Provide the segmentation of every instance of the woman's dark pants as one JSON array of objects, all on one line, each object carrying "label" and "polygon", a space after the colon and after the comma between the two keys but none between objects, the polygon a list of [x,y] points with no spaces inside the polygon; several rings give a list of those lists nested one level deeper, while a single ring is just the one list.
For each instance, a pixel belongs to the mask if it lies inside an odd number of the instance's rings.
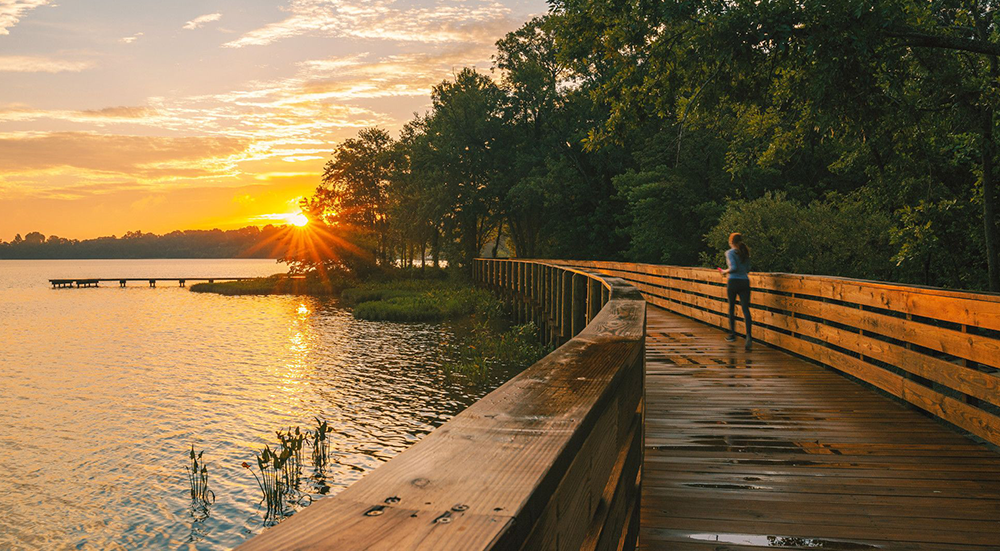
[{"label": "woman's dark pants", "polygon": [[749,280],[745,279],[729,279],[727,283],[727,293],[729,309],[728,311],[730,328],[730,334],[736,335],[735,324],[736,326],[735,309],[736,299],[738,296],[741,304],[746,327],[746,337],[748,341],[751,340],[752,321],[750,311],[750,300],[751,290]]}]

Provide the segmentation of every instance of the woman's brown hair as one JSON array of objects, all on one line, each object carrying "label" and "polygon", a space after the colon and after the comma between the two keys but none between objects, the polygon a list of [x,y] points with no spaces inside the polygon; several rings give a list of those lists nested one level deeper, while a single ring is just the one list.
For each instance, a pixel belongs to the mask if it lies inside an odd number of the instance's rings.
[{"label": "woman's brown hair", "polygon": [[729,237],[729,244],[736,249],[741,260],[745,263],[750,256],[750,252],[749,248],[744,241],[742,234],[734,231]]}]

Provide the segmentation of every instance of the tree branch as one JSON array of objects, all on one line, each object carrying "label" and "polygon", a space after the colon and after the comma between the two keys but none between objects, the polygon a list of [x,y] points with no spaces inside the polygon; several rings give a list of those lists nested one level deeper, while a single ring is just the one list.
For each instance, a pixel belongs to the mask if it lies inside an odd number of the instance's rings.
[{"label": "tree branch", "polygon": [[913,47],[948,49],[953,50],[1000,56],[1000,44],[987,41],[956,37],[934,35],[912,31],[907,29],[886,29],[885,36],[901,39],[905,45]]}]

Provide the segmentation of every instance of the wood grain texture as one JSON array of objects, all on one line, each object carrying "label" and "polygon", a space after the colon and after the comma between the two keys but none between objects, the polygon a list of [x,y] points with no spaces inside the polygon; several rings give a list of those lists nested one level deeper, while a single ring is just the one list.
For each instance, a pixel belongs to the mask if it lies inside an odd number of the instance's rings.
[{"label": "wood grain texture", "polygon": [[[853,549],[930,550],[951,551],[1000,549],[1000,455],[954,432],[934,420],[820,366],[793,357],[774,348],[760,346],[750,353],[743,351],[742,342],[729,343],[723,340],[725,333],[700,322],[651,306],[647,313],[646,447],[642,485],[640,549],[663,550]],[[887,388],[910,383],[898,377],[883,383]]]},{"label": "wood grain texture", "polygon": [[[577,334],[565,344],[425,437],[419,442],[334,497],[323,499],[242,545],[243,550],[487,550],[576,550],[582,547],[622,549],[617,542],[634,542],[637,526],[626,519],[637,510],[642,467],[642,418],[646,303],[637,291],[620,279],[569,269],[552,267],[568,276],[560,281],[579,281],[584,308],[590,280],[607,289],[609,300]],[[543,265],[519,261],[491,261],[474,271],[481,283],[509,297],[522,316],[540,309]],[[510,287],[493,285],[496,263]]]},{"label": "wood grain texture", "polygon": [[[914,405],[987,442],[1000,446],[1000,295],[974,293],[828,277],[765,273],[751,275],[755,338],[842,371]],[[724,280],[711,269],[593,261],[551,261],[558,264],[599,271],[631,282],[651,304],[718,327],[728,327]],[[738,319],[738,331],[744,331],[742,320]]]}]

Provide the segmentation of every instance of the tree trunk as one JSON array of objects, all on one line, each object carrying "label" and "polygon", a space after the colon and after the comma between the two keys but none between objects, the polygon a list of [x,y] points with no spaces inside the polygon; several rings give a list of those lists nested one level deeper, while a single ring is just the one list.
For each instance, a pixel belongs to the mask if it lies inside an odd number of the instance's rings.
[{"label": "tree trunk", "polygon": [[440,237],[439,228],[434,228],[431,241],[431,247],[432,263],[434,268],[440,268],[439,264],[440,248],[439,243]]},{"label": "tree trunk", "polygon": [[[996,207],[996,193],[994,177],[994,157],[993,126],[994,110],[992,105],[987,104],[983,118],[982,142],[983,221],[988,271],[989,289],[995,292],[1000,291],[1000,254],[998,254],[998,233]],[[995,59],[990,62],[995,66]]]},{"label": "tree trunk", "polygon": [[501,239],[503,228],[503,221],[501,220],[497,230],[497,236],[492,252],[492,257],[497,259],[498,250]]}]

